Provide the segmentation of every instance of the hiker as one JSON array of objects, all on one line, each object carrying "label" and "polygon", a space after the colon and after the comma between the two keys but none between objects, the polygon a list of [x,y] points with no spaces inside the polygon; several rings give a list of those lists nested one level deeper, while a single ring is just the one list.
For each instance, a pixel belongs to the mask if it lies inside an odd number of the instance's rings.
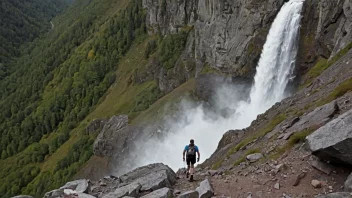
[{"label": "hiker", "polygon": [[183,161],[185,161],[185,153],[187,153],[186,156],[187,169],[186,178],[188,178],[190,174],[190,181],[193,181],[194,167],[195,162],[196,164],[196,153],[198,153],[197,163],[198,162],[199,162],[200,157],[200,153],[198,147],[194,144],[194,140],[192,139],[190,140],[190,144],[185,146],[183,153]]}]

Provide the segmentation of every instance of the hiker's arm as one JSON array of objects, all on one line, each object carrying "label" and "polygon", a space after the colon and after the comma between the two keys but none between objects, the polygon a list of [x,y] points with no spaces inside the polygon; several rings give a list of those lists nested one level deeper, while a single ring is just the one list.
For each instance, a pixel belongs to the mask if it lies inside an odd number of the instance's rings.
[{"label": "hiker's arm", "polygon": [[186,150],[183,150],[183,160],[185,160],[185,154]]},{"label": "hiker's arm", "polygon": [[198,162],[200,158],[200,152],[199,151],[197,152],[198,156]]}]

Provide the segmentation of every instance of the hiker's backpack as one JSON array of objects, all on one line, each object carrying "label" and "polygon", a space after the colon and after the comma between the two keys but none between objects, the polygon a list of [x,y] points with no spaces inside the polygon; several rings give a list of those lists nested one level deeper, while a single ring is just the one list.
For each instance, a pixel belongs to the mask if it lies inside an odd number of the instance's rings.
[{"label": "hiker's backpack", "polygon": [[189,146],[187,152],[187,158],[195,158],[196,156],[196,150],[195,146]]}]

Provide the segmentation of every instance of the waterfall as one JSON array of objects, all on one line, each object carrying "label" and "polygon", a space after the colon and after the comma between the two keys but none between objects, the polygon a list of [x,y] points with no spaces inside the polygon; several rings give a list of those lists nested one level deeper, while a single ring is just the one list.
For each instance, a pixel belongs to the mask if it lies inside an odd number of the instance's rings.
[{"label": "waterfall", "polygon": [[301,17],[301,12],[304,0],[292,0],[284,4],[273,23],[271,27],[265,43],[263,49],[257,68],[257,72],[254,79],[255,81],[250,93],[250,98],[248,102],[241,104],[237,110],[243,115],[239,118],[241,125],[246,125],[250,124],[249,122],[256,118],[257,115],[263,113],[273,105],[287,96],[285,92],[288,83],[293,77],[293,73],[298,47],[299,29]]},{"label": "waterfall", "polygon": [[129,157],[130,160],[125,162],[125,167],[118,167],[118,172],[124,172],[133,168],[151,163],[160,162],[167,164],[172,168],[176,170],[183,165],[181,152],[190,139],[195,139],[195,144],[199,146],[201,154],[201,162],[207,158],[214,152],[223,133],[230,129],[240,129],[249,126],[251,122],[255,119],[257,115],[263,113],[273,105],[287,96],[285,92],[288,83],[293,76],[293,72],[298,48],[298,41],[301,12],[304,0],[291,0],[283,5],[271,27],[258,64],[254,84],[251,89],[248,101],[238,101],[232,100],[228,97],[229,93],[242,94],[236,88],[226,89],[227,95],[222,97],[222,101],[227,100],[226,104],[230,107],[236,107],[236,113],[228,118],[224,118],[220,116],[216,119],[209,118],[201,106],[191,108],[186,107],[184,111],[182,120],[171,120],[169,126],[169,131],[166,137],[163,141],[157,140],[150,140],[136,143],[137,150],[132,154],[139,157]]}]

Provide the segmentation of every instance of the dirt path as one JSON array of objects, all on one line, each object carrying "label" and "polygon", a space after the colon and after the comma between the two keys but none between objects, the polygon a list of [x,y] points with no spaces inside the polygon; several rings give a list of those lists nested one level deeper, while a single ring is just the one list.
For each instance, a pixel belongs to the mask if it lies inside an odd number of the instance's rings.
[{"label": "dirt path", "polygon": [[[238,166],[229,171],[225,174],[210,176],[205,176],[206,172],[205,170],[199,171],[195,177],[196,181],[192,183],[188,182],[185,178],[181,177],[176,184],[174,189],[179,190],[183,192],[196,189],[200,182],[207,177],[210,179],[214,189],[216,197],[247,198],[302,198],[306,197],[309,198],[319,194],[341,191],[342,186],[350,171],[342,168],[331,167],[332,172],[328,175],[313,167],[312,164],[315,159],[308,152],[299,150],[297,151],[291,151],[276,161],[271,160],[258,164],[252,164],[245,166]],[[313,179],[321,182],[321,188],[314,188],[311,183]],[[299,174],[304,175],[297,186],[293,186]]]}]

